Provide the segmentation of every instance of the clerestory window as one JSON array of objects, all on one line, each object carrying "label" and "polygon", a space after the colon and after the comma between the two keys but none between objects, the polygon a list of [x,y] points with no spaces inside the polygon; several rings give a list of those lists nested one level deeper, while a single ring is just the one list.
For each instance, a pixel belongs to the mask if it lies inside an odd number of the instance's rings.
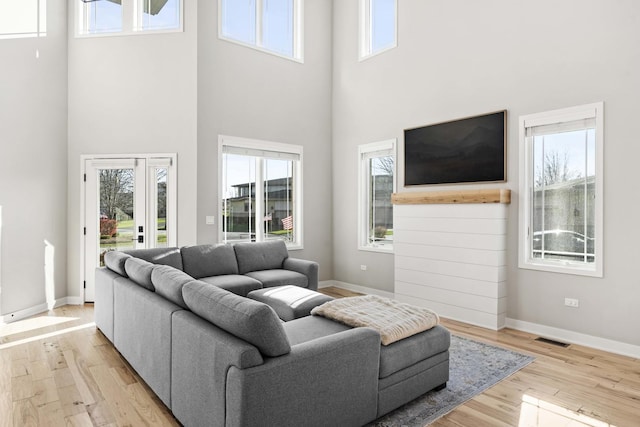
[{"label": "clerestory window", "polygon": [[302,36],[303,16],[303,0],[219,0],[219,38],[300,62],[303,62]]},{"label": "clerestory window", "polygon": [[360,0],[360,47],[359,51],[360,59],[362,60],[393,48],[397,46],[397,0]]},{"label": "clerestory window", "polygon": [[18,38],[41,37],[46,36],[46,0],[0,0],[0,39]]}]

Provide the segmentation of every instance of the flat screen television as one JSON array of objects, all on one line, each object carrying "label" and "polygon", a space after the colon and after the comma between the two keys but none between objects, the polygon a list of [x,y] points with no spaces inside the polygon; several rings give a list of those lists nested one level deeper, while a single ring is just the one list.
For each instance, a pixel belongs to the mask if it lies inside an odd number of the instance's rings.
[{"label": "flat screen television", "polygon": [[443,184],[506,181],[506,110],[497,112],[405,130],[404,134],[405,186],[435,184]]}]

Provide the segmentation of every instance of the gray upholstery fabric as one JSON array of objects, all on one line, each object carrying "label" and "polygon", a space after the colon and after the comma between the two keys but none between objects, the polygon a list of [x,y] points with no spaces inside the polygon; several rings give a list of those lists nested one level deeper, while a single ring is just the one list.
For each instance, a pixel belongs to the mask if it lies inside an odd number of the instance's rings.
[{"label": "gray upholstery fabric", "polygon": [[418,375],[422,372],[442,363],[449,359],[449,351],[444,351],[444,352],[436,354],[415,364],[398,371],[393,374],[379,380],[378,386],[379,390],[385,389],[394,385],[402,382],[416,375]]},{"label": "gray upholstery fabric", "polygon": [[184,271],[193,277],[199,279],[204,277],[215,276],[230,274],[238,274],[238,267],[234,250],[232,245],[220,244],[218,245],[205,245],[189,246],[181,248],[182,259]]},{"label": "gray upholstery fabric", "polygon": [[311,310],[315,307],[333,299],[333,298],[320,293],[296,286],[282,286],[278,287],[265,288],[252,291],[247,296],[252,299],[262,302],[273,308],[282,320],[288,321],[309,315]]},{"label": "gray upholstery fabric", "polygon": [[104,262],[106,267],[124,277],[127,277],[127,274],[125,270],[125,264],[126,260],[132,256],[123,252],[117,251],[107,251],[104,256]]},{"label": "gray upholstery fabric", "polygon": [[154,268],[151,275],[151,279],[157,293],[172,302],[183,308],[187,308],[182,295],[182,289],[185,284],[194,280],[192,277],[182,271],[166,265],[161,265]]},{"label": "gray upholstery fabric", "polygon": [[164,403],[170,408],[171,372],[171,320],[172,314],[181,308],[162,297],[139,286],[126,279],[117,279],[114,284],[114,345]]},{"label": "gray upholstery fabric", "polygon": [[184,426],[226,426],[226,375],[231,366],[243,369],[263,364],[263,359],[257,348],[217,327],[188,311],[175,312],[173,317],[172,344],[171,392],[172,412]]},{"label": "gray upholstery fabric", "polygon": [[289,257],[284,260],[283,264],[283,268],[287,270],[294,271],[301,274],[305,275],[308,279],[307,288],[313,290],[318,290],[318,278],[319,264],[312,261],[294,258]]},{"label": "gray upholstery fabric", "polygon": [[125,271],[130,279],[137,284],[151,291],[156,290],[151,280],[151,274],[153,269],[156,265],[139,258],[133,257],[128,257],[125,262]]},{"label": "gray upholstery fabric", "polygon": [[432,367],[407,378],[401,382],[380,390],[378,394],[378,408],[376,418],[381,416],[424,394],[428,391],[447,382],[449,378],[449,360],[447,356],[447,359]]},{"label": "gray upholstery fabric", "polygon": [[265,360],[263,365],[246,369],[230,368],[227,379],[227,426],[303,426],[307,427],[322,426],[360,426],[374,419],[377,405],[377,378],[380,342],[380,337],[375,331],[365,328],[356,328],[296,345],[288,355]]},{"label": "gray upholstery fabric", "polygon": [[291,345],[292,346],[352,329],[351,327],[319,316],[308,316],[284,323],[283,327]]},{"label": "gray upholstery fabric", "polygon": [[281,269],[284,261],[288,256],[288,252],[285,242],[281,240],[273,240],[264,242],[247,242],[237,243],[233,245],[236,255],[240,275],[253,271],[275,269]]},{"label": "gray upholstery fabric", "polygon": [[264,287],[276,287],[288,285],[292,285],[306,288],[308,284],[308,278],[302,274],[288,270],[278,269],[271,269],[269,270],[253,271],[245,273],[248,276],[260,281]]},{"label": "gray upholstery fabric", "polygon": [[398,371],[421,361],[429,357],[448,350],[450,343],[450,331],[439,325],[436,327],[396,342],[381,349],[380,374],[380,378],[384,378]]},{"label": "gray upholstery fabric", "polygon": [[182,291],[185,302],[190,310],[222,329],[244,340],[257,347],[263,355],[273,357],[280,356],[288,353],[291,349],[288,340],[281,323],[275,312],[268,305],[239,296],[218,287],[199,281],[194,281],[185,285]]},{"label": "gray upholstery fabric", "polygon": [[95,276],[95,293],[94,316],[96,325],[109,340],[113,343],[113,329],[114,325],[113,308],[113,292],[114,280],[119,279],[126,280],[122,276],[107,268],[104,267],[96,269]]},{"label": "gray upholstery fabric", "polygon": [[219,287],[240,296],[245,296],[252,291],[262,288],[262,283],[250,277],[242,275],[229,274],[228,275],[205,277],[199,279],[199,280]]},{"label": "gray upholstery fabric", "polygon": [[125,253],[152,263],[155,264],[168,265],[180,270],[183,270],[182,261],[182,257],[180,253],[180,249],[176,247],[172,247],[168,248],[137,249],[123,252]]}]

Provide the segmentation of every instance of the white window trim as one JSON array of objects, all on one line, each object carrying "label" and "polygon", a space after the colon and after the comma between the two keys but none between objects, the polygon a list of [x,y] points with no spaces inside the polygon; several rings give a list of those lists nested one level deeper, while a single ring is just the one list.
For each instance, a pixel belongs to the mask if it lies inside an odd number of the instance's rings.
[{"label": "white window trim", "polygon": [[[294,0],[293,3],[294,10],[293,15],[294,22],[293,23],[293,56],[284,55],[284,54],[270,50],[262,46],[262,33],[261,29],[262,23],[261,19],[257,19],[256,24],[256,44],[247,43],[228,37],[223,34],[222,9],[222,0],[218,0],[218,38],[222,40],[259,51],[285,59],[300,63],[304,63],[304,0]],[[261,16],[260,12],[262,8],[263,0],[256,0],[256,15]]]},{"label": "white window trim", "polygon": [[398,4],[397,0],[394,0],[394,13],[395,17],[394,32],[394,44],[373,53],[372,42],[371,12],[371,0],[359,0],[359,61],[363,61],[386,52],[397,47],[398,35]]},{"label": "white window trim", "polygon": [[[219,135],[218,140],[218,189],[220,192],[217,203],[218,207],[218,242],[223,242],[223,232],[222,225],[224,220],[222,216],[223,207],[222,198],[223,169],[223,146],[260,151],[268,151],[291,154],[296,156],[299,160],[295,163],[294,174],[295,179],[294,214],[293,223],[295,234],[295,241],[291,243],[287,242],[287,249],[292,250],[300,250],[304,248],[303,241],[304,230],[303,195],[303,147],[298,145],[223,135]],[[256,211],[256,219],[264,216],[261,211],[262,207],[258,200],[258,192],[256,192],[256,204],[258,208]]]},{"label": "white window trim", "polygon": [[122,25],[122,30],[116,31],[109,31],[97,33],[93,33],[81,32],[84,28],[83,22],[87,19],[84,6],[82,0],[72,0],[76,3],[74,12],[75,18],[74,34],[76,38],[114,37],[119,36],[146,35],[152,34],[177,33],[184,31],[184,0],[179,0],[179,21],[178,28],[168,29],[143,29],[141,23],[141,16],[138,12],[140,0],[122,0],[122,12],[123,16]]},{"label": "white window trim", "polygon": [[[603,277],[603,213],[604,163],[603,159],[604,151],[604,119],[603,102],[521,116],[519,120],[520,157],[519,236],[519,268],[596,277]],[[530,250],[531,244],[529,230],[531,222],[531,198],[533,173],[531,169],[533,154],[533,147],[527,140],[525,132],[528,127],[559,123],[590,118],[595,118],[596,123],[595,136],[595,198],[595,262],[591,264],[577,262],[534,259],[530,257]]]},{"label": "white window trim", "polygon": [[368,154],[379,152],[389,152],[394,158],[394,166],[393,189],[395,193],[397,186],[397,153],[396,149],[397,143],[397,139],[390,139],[377,142],[359,145],[358,148],[358,250],[386,253],[393,253],[393,245],[380,246],[372,244],[368,241],[369,233],[368,215],[369,197],[369,168],[365,166],[364,160],[369,158]]}]

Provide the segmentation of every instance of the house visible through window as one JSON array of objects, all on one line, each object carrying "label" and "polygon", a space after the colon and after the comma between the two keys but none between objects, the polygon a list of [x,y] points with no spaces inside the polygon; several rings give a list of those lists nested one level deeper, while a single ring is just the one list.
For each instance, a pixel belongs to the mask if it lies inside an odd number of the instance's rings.
[{"label": "house visible through window", "polygon": [[220,229],[222,242],[284,240],[290,248],[302,247],[302,223],[301,184],[302,150],[300,146],[228,137],[220,137],[221,171],[221,206]]},{"label": "house visible through window", "polygon": [[219,38],[224,39],[302,62],[302,0],[219,0]]},{"label": "house visible through window", "polygon": [[0,39],[13,38],[43,37],[46,36],[46,0],[0,0]]},{"label": "house visible through window", "polygon": [[359,249],[382,251],[391,251],[393,247],[393,207],[390,199],[395,188],[395,139],[376,143],[361,145],[359,151]]},{"label": "house visible through window", "polygon": [[360,0],[360,58],[364,59],[395,47],[397,44],[397,0]]},{"label": "house visible through window", "polygon": [[521,220],[521,267],[599,276],[602,269],[602,114],[602,104],[592,104],[586,106],[521,117],[520,121],[523,157],[521,187],[521,194],[524,199]]},{"label": "house visible through window", "polygon": [[182,29],[182,0],[132,0],[128,2],[120,0],[76,0],[77,34],[82,35],[111,34],[130,34],[156,30],[173,31]]}]

